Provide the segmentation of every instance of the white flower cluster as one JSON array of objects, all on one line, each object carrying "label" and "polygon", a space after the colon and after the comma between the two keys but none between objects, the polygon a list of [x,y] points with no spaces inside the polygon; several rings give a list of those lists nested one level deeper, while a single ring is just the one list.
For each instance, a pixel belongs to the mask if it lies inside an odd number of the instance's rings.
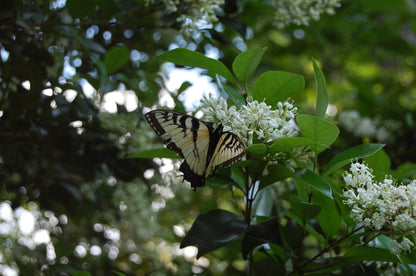
[{"label": "white flower cluster", "polygon": [[416,179],[407,185],[399,185],[391,179],[385,178],[381,183],[374,182],[374,177],[370,169],[364,164],[356,162],[351,164],[350,172],[345,174],[344,178],[347,188],[344,192],[344,196],[348,198],[344,202],[352,208],[350,215],[356,222],[362,223],[366,226],[376,231],[385,230],[391,232],[391,251],[396,254],[402,252],[409,251],[414,247],[414,243],[407,236],[415,236],[416,224]]},{"label": "white flower cluster", "polygon": [[320,15],[324,13],[331,14],[335,13],[334,9],[341,6],[341,0],[276,0],[276,6],[275,19],[274,23],[277,28],[282,29],[287,26],[291,24],[302,25],[309,25],[310,20],[314,20],[316,21],[320,19]]},{"label": "white flower cluster", "polygon": [[374,120],[368,117],[361,117],[358,111],[352,110],[349,110],[340,112],[339,117],[339,121],[342,126],[348,131],[353,133],[357,137],[366,137],[375,138],[377,141],[384,142],[388,141],[393,138],[390,134],[396,131],[400,128],[400,124],[398,122],[391,120],[383,120],[382,125],[377,121],[379,120]]},{"label": "white flower cluster", "polygon": [[[180,9],[181,10],[188,10],[179,16],[177,20],[182,26],[182,30],[186,33],[193,31],[198,31],[199,27],[204,25],[208,25],[218,21],[215,11],[217,9],[224,4],[224,0],[201,0],[197,1],[189,0],[161,0],[165,6],[165,11],[171,13],[176,12]],[[146,0],[146,5],[154,4],[158,1],[152,0]]]},{"label": "white flower cluster", "polygon": [[215,99],[210,93],[209,97],[205,97],[201,100],[204,105],[202,109],[204,115],[224,125],[224,131],[231,131],[240,137],[243,143],[247,146],[258,143],[269,143],[283,137],[290,137],[297,136],[298,134],[291,122],[297,113],[297,107],[293,106],[289,101],[282,102],[278,102],[275,109],[265,103],[248,99],[247,104],[238,109],[234,106],[228,107],[227,100],[221,97]]}]

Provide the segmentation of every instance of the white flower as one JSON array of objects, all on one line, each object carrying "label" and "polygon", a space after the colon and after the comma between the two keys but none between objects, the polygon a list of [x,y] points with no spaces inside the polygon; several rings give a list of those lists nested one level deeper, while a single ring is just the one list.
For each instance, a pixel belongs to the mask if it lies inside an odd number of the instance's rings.
[{"label": "white flower", "polygon": [[211,93],[209,96],[202,99],[203,106],[202,110],[207,118],[223,124],[225,131],[231,131],[240,137],[246,147],[256,143],[269,143],[283,137],[290,137],[298,135],[297,131],[293,128],[290,122],[294,118],[297,113],[297,107],[295,107],[289,102],[278,102],[275,110],[265,103],[248,99],[247,104],[238,109],[234,106],[228,107],[226,99],[222,98],[214,99]]},{"label": "white flower", "polygon": [[[268,105],[264,102],[259,102],[248,98],[247,103],[238,109],[234,106],[228,107],[226,99],[222,98],[215,99],[211,94],[209,96],[202,99],[203,106],[201,109],[208,121],[212,121],[223,124],[225,131],[230,131],[237,135],[247,147],[251,145],[260,143],[269,144],[284,137],[290,137],[297,136],[298,133],[292,122],[297,114],[297,109],[290,101],[278,102],[275,107]],[[293,170],[297,167],[297,163],[306,163],[308,159],[314,156],[314,153],[310,151],[308,147],[298,147],[289,152],[281,152],[269,155],[263,158],[270,163],[283,163],[289,168]]]},{"label": "white flower", "polygon": [[414,245],[415,244],[408,239],[409,238],[404,237],[402,241],[400,243],[396,240],[392,240],[390,243],[390,246],[392,253],[397,254],[401,253],[402,252],[410,251]]},{"label": "white flower", "polygon": [[[416,222],[416,215],[414,211],[416,204],[416,182],[414,179],[409,185],[400,185],[396,183],[390,178],[385,178],[382,182],[376,183],[370,169],[364,164],[356,162],[351,164],[350,171],[344,175],[344,180],[347,186],[343,194],[345,198],[344,203],[352,207],[350,215],[356,222],[361,223],[370,228],[376,231],[383,229],[387,229],[393,239],[391,246],[392,252],[409,251],[415,245],[403,234],[415,236]],[[398,243],[396,237],[402,238],[402,242]]]},{"label": "white flower", "polygon": [[320,19],[320,15],[324,13],[330,14],[334,14],[335,12],[334,8],[340,7],[341,0],[281,0],[275,1],[276,9],[274,18],[275,18],[274,24],[277,28],[281,29],[291,24],[302,25],[309,25],[310,20],[314,20],[316,21]]}]

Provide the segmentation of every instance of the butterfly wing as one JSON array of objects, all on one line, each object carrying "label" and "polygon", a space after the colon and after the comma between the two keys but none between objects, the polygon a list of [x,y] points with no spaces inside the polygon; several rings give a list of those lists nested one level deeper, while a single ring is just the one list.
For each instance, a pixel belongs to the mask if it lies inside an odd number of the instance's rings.
[{"label": "butterfly wing", "polygon": [[179,155],[185,159],[180,168],[184,175],[184,179],[190,182],[193,188],[204,185],[209,153],[210,143],[212,128],[203,122],[192,116],[173,111],[159,110],[154,110],[145,115],[146,119],[158,135],[165,139],[165,143],[169,149],[176,151]]},{"label": "butterfly wing", "polygon": [[212,154],[208,167],[207,172],[208,173],[213,169],[222,164],[222,165],[227,167],[241,159],[245,153],[245,148],[243,144],[239,138],[234,134],[230,132],[221,132],[218,141],[216,144],[215,149]]},{"label": "butterfly wing", "polygon": [[204,186],[206,178],[210,172],[220,165],[228,166],[242,158],[245,153],[245,147],[236,135],[230,132],[222,132],[222,124],[213,130],[211,126],[203,122],[192,116],[173,111],[159,110],[154,110],[145,115],[146,119],[159,136],[165,139],[164,142],[169,149],[176,151],[179,155],[185,159],[181,165],[180,170],[184,175],[184,179],[190,182],[193,189],[197,187]]}]

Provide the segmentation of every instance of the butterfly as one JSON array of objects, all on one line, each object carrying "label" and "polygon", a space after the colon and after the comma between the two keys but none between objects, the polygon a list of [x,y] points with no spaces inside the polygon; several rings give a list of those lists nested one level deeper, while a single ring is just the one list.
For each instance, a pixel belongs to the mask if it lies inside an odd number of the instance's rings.
[{"label": "butterfly", "polygon": [[204,185],[207,177],[221,165],[227,167],[241,159],[245,153],[245,147],[239,138],[234,134],[227,131],[223,131],[223,125],[219,124],[215,129],[208,123],[202,121],[192,116],[178,112],[165,110],[154,110],[145,114],[147,121],[157,134],[162,137],[167,148],[178,153],[184,160],[179,169],[183,174],[185,180],[189,181],[193,190]]}]

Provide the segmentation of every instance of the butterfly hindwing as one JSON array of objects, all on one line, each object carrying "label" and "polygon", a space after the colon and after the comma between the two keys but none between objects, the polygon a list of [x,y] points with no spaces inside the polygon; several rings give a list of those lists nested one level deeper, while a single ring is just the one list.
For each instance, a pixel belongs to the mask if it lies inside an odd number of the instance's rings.
[{"label": "butterfly hindwing", "polygon": [[192,187],[204,186],[206,178],[213,169],[222,164],[228,166],[242,158],[245,152],[244,146],[235,134],[228,132],[222,132],[222,124],[215,129],[209,125],[192,116],[173,111],[161,110],[154,110],[145,115],[146,119],[158,135],[165,139],[164,142],[169,149],[176,151],[179,155],[185,159],[181,165],[180,170],[184,175],[184,179],[190,182]]},{"label": "butterfly hindwing", "polygon": [[209,165],[214,168],[222,164],[225,166],[229,166],[239,160],[244,156],[245,152],[245,148],[239,138],[234,134],[230,132],[222,132],[222,133],[218,141]]}]

